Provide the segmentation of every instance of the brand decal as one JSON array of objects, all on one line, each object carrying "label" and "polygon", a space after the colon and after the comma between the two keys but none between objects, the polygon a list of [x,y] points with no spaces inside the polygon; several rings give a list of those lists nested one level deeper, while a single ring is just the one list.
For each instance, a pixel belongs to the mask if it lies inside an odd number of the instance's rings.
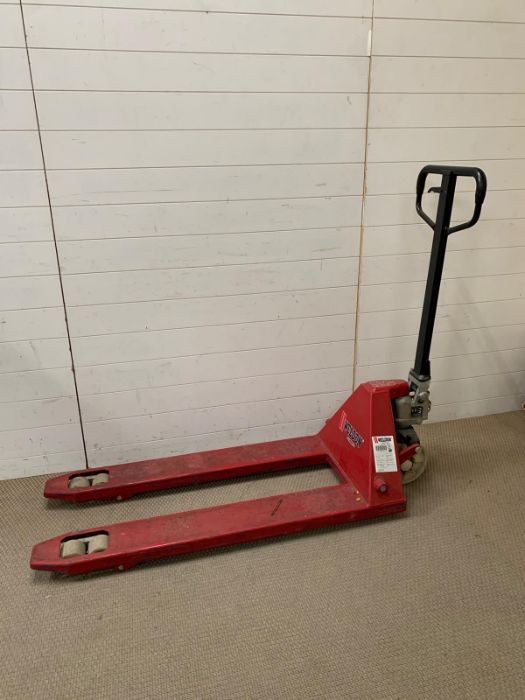
[{"label": "brand decal", "polygon": [[339,429],[345,433],[347,439],[351,446],[358,448],[362,446],[364,442],[364,439],[359,433],[351,424],[348,420],[346,413],[342,410],[339,425]]}]

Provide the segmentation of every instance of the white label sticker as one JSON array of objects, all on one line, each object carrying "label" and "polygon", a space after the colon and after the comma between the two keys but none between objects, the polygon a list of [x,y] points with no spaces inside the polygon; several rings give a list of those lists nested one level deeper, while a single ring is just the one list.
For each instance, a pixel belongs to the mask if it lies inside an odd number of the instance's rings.
[{"label": "white label sticker", "polygon": [[397,472],[397,467],[395,441],[393,436],[373,436],[372,439],[374,457],[376,473]]}]

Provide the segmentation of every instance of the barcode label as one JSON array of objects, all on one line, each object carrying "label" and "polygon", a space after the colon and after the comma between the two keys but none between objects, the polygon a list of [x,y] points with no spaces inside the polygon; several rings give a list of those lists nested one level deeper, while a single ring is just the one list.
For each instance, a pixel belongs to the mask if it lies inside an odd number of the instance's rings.
[{"label": "barcode label", "polygon": [[394,472],[397,471],[397,462],[395,441],[393,436],[373,436],[372,441],[375,465],[376,473]]}]

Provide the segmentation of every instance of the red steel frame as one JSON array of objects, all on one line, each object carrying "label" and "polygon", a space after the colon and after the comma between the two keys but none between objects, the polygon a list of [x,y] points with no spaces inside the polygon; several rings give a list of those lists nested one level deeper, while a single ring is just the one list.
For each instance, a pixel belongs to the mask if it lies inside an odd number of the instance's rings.
[{"label": "red steel frame", "polygon": [[[68,532],[35,545],[31,557],[31,568],[73,574],[113,568],[126,569],[141,562],[220,546],[233,544],[401,512],[407,507],[402,487],[399,456],[396,452],[397,471],[377,474],[372,446],[372,436],[396,436],[391,401],[408,393],[407,381],[372,381],[359,386],[317,435],[296,438],[87,470],[61,475],[48,481],[44,493],[45,497],[78,502],[92,500],[123,499],[141,493],[243,476],[328,464],[340,480],[338,485],[134,521],[102,526],[82,531]],[[61,543],[67,540],[91,536],[105,532],[109,536],[107,549],[102,552],[61,558]],[[108,483],[82,488],[69,489],[69,480],[75,476],[85,476],[106,472],[110,477]],[[402,452],[401,461],[411,456],[417,444]]]},{"label": "red steel frame", "polygon": [[[434,231],[432,250],[414,367],[409,374],[410,383],[398,380],[369,382],[358,387],[317,435],[84,471],[63,475],[48,481],[44,492],[47,497],[79,502],[106,499],[123,499],[139,493],[236,477],[328,463],[339,478],[339,485],[244,502],[67,533],[36,545],[31,554],[31,568],[76,574],[114,567],[124,569],[144,561],[210,548],[399,512],[406,508],[399,465],[412,456],[419,445],[413,443],[398,454],[392,401],[412,393],[411,414],[419,424],[430,406],[417,400],[420,389],[427,393],[430,379],[430,349],[447,240],[450,234],[473,226],[479,219],[487,185],[485,174],[479,168],[427,165],[421,171],[417,179],[416,210]],[[468,222],[450,228],[457,177],[473,177],[476,182],[474,215]],[[392,436],[395,449],[395,464],[389,460],[387,472],[377,473],[372,440],[374,436]],[[440,195],[435,223],[422,209],[422,199],[428,174],[441,175]],[[83,545],[69,547],[67,558],[61,556],[62,545],[66,540],[90,537],[103,533],[108,536],[106,550],[81,555]],[[70,489],[70,478],[106,472],[109,477],[107,483]]]}]

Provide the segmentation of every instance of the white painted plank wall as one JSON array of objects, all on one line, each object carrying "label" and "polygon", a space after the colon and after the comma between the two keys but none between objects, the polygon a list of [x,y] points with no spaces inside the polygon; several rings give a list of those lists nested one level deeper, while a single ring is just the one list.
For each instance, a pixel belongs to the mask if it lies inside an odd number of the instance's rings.
[{"label": "white painted plank wall", "polygon": [[0,479],[82,467],[85,463],[60,284],[41,154],[20,6],[16,3],[0,3]]},{"label": "white painted plank wall", "polygon": [[[414,208],[414,185],[420,167],[428,162],[457,162],[482,165],[488,176],[489,190],[480,225],[451,236],[433,347],[433,421],[517,409],[525,396],[525,129],[525,11],[520,0],[493,3],[404,0],[375,0],[363,246],[361,260],[356,380],[407,374],[413,357],[432,232],[419,221]],[[468,220],[472,205],[472,186],[462,182],[453,217]],[[426,208],[432,212],[436,202],[436,195],[426,195]]]},{"label": "white painted plank wall", "polygon": [[[354,366],[357,380],[406,375],[413,357],[431,235],[414,213],[414,182],[420,167],[431,160],[481,164],[489,176],[489,194],[479,226],[451,237],[433,352],[433,421],[519,408],[525,392],[524,346],[525,220],[525,10],[519,0],[484,3],[472,0],[287,0],[176,0],[112,0],[31,0],[22,4],[90,466],[315,432],[351,389]],[[17,476],[81,466],[84,460],[20,6],[0,0],[0,263],[2,382],[0,476]],[[454,216],[468,217],[472,194],[469,182],[461,184]],[[374,6],[370,101],[367,105],[369,69],[367,40]],[[362,198],[367,127],[366,198],[362,222]]]},{"label": "white painted plank wall", "polygon": [[153,11],[143,2],[24,3],[29,49],[69,320],[89,461],[93,465],[314,432],[351,389],[363,185],[368,72],[367,44],[372,2],[364,0],[294,0],[286,5],[268,0],[162,0]]}]

